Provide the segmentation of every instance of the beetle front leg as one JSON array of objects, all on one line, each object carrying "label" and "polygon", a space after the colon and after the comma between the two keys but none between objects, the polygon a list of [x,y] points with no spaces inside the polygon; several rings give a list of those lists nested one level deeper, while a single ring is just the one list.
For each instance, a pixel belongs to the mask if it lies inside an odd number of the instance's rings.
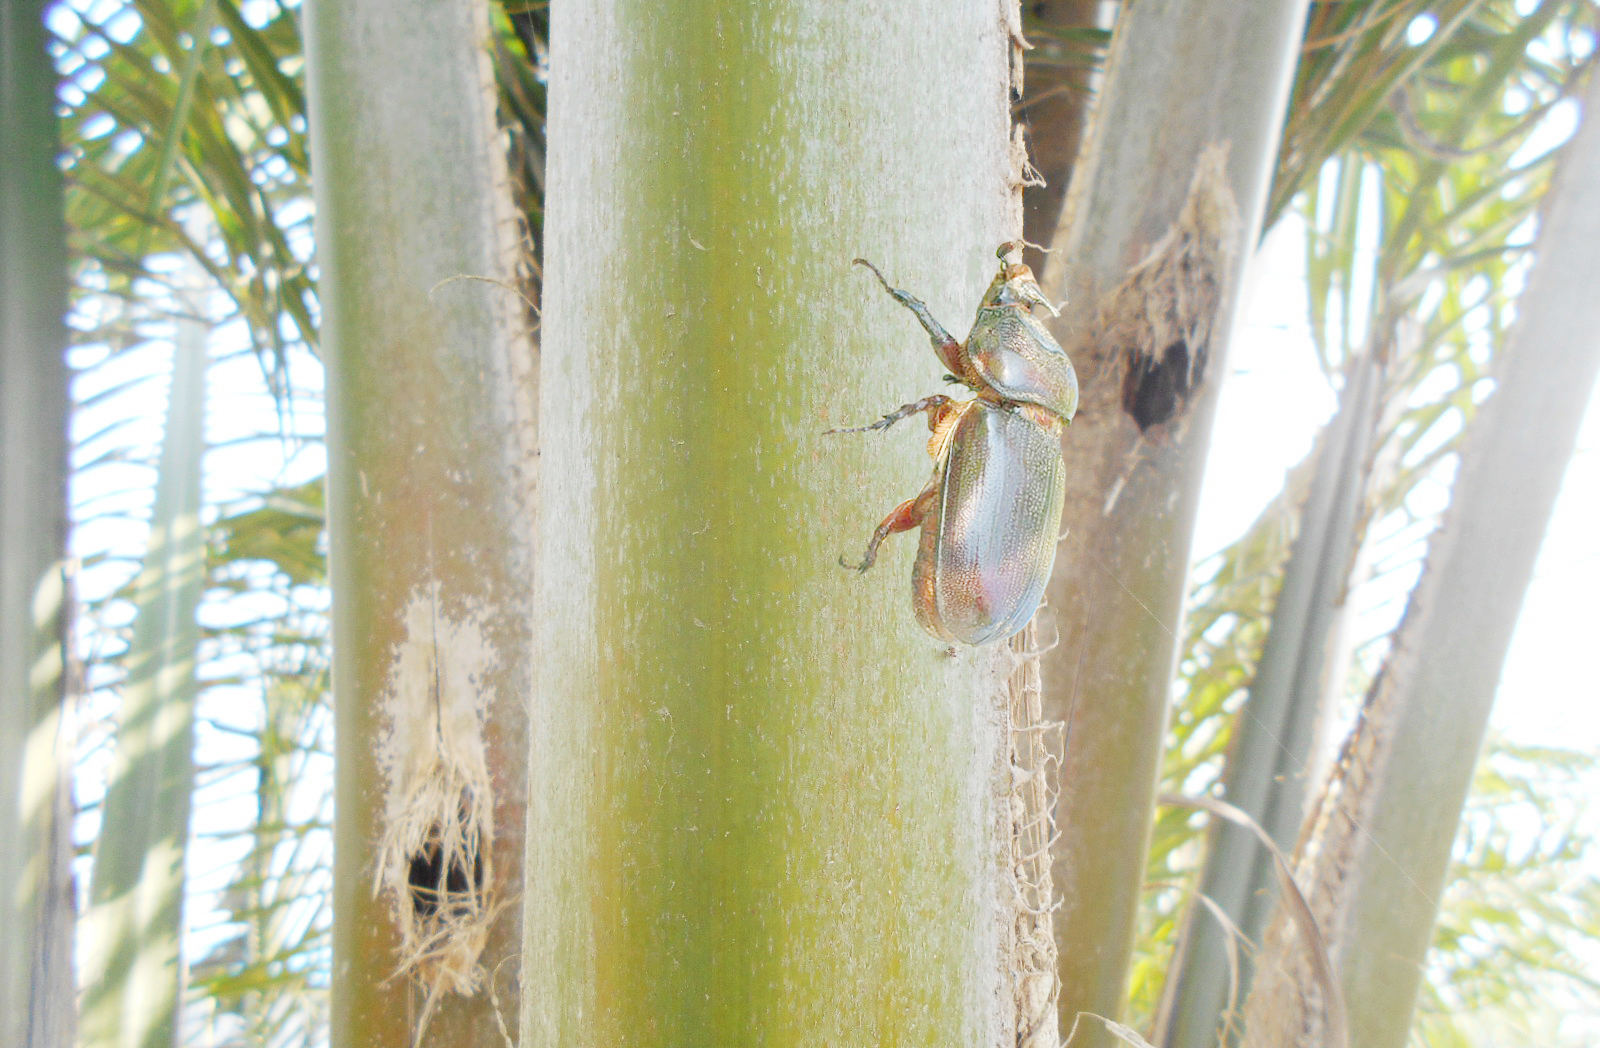
[{"label": "beetle front leg", "polygon": [[[925,411],[933,412],[932,419],[937,420],[947,405],[953,402],[952,398],[942,395],[933,395],[909,404],[904,405],[875,422],[867,425],[826,430],[823,435],[842,433],[863,432],[888,428],[897,422],[918,413]],[[931,420],[930,429],[935,424]]]},{"label": "beetle front leg", "polygon": [[957,364],[963,357],[962,345],[950,335],[932,315],[924,303],[906,291],[891,286],[873,263],[861,258],[855,258],[852,263],[869,268],[889,295],[914,314],[927,333],[939,357],[954,371],[964,370]]},{"label": "beetle front leg", "polygon": [[888,536],[918,527],[931,510],[938,495],[938,487],[936,482],[931,484],[917,496],[899,505],[880,523],[868,545],[863,560],[858,564],[852,565],[842,555],[839,559],[840,566],[864,574],[875,562],[879,547]]}]

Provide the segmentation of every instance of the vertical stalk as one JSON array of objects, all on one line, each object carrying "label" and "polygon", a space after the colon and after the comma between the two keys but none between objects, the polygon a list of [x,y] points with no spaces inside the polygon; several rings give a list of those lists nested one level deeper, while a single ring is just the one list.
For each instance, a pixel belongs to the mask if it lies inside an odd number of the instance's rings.
[{"label": "vertical stalk", "polygon": [[103,807],[90,890],[83,983],[82,1042],[96,1048],[169,1048],[177,1037],[186,973],[182,957],[184,870],[194,769],[195,670],[200,631],[196,616],[204,579],[204,538],[200,523],[207,326],[202,320],[179,319],[174,340],[173,372],[147,552],[133,591],[137,611],[128,653],[115,752]]},{"label": "vertical stalk", "polygon": [[[1306,0],[1255,0],[1221,5],[1202,0],[1144,0],[1121,9],[1103,88],[1054,245],[1064,263],[1052,281],[1069,293],[1069,307],[1056,328],[1084,377],[1084,400],[1064,443],[1070,469],[1063,542],[1048,597],[1063,641],[1045,660],[1046,715],[1071,720],[1061,800],[1058,891],[1064,903],[1056,922],[1062,972],[1061,1015],[1066,1028],[1080,1010],[1113,1017],[1122,1009],[1178,643],[1193,524],[1216,395],[1223,374],[1239,274],[1256,240],[1306,8]],[[1204,368],[1171,367],[1167,377],[1199,383],[1168,419],[1141,427],[1123,405],[1130,355],[1159,364],[1174,350]],[[1203,175],[1208,151],[1227,149],[1220,175]],[[1085,1027],[1088,1044],[1110,1044],[1107,1032]],[[1131,268],[1148,261],[1143,278],[1128,280]],[[1167,266],[1173,279],[1142,283]],[[1181,220],[1188,223],[1180,236],[1165,239]]]},{"label": "vertical stalk", "polygon": [[[1267,637],[1244,711],[1235,721],[1224,777],[1224,799],[1256,820],[1286,854],[1294,848],[1306,806],[1306,780],[1316,726],[1323,707],[1327,649],[1343,597],[1382,375],[1377,352],[1368,350],[1350,363],[1340,409],[1325,435]],[[1274,857],[1241,825],[1214,819],[1198,891],[1210,904],[1191,903],[1164,994],[1162,1042],[1169,1048],[1215,1048],[1220,1020],[1229,1007],[1228,935],[1259,944],[1271,916],[1278,883]],[[1248,988],[1252,967],[1246,966],[1239,983],[1240,1002]]]},{"label": "vertical stalk", "polygon": [[[1030,5],[1029,20],[1024,23],[1035,49],[1029,53],[1026,90],[1018,109],[1018,123],[1025,127],[1030,160],[1039,176],[1024,192],[1024,234],[1029,243],[1049,244],[1062,219],[1061,210],[1098,87],[1094,64],[1095,49],[1086,41],[1065,43],[1073,35],[1100,28],[1106,20],[1100,0],[1058,0]],[[1059,259],[1030,248],[1024,258],[1041,280],[1054,279],[1050,272]]]},{"label": "vertical stalk", "polygon": [[0,226],[0,590],[0,836],[14,856],[0,868],[0,1043],[31,1048],[64,1048],[73,1041],[72,911],[70,873],[70,794],[67,779],[73,744],[66,722],[66,581],[68,376],[64,356],[68,283],[54,91],[57,77],[47,52],[42,2],[0,0]]},{"label": "vertical stalk", "polygon": [[1008,854],[1003,705],[994,698],[1010,660],[1000,646],[948,651],[919,630],[909,604],[913,538],[894,539],[865,577],[841,570],[886,511],[928,481],[925,435],[909,424],[883,434],[823,436],[944,388],[924,334],[851,258],[866,256],[963,332],[993,271],[995,247],[1018,227],[1008,152],[1008,32],[993,6],[918,1],[872,12],[831,2],[661,3],[614,0],[553,8],[543,365],[539,673],[533,696],[529,857],[523,1045],[1016,1044],[1000,887]]},{"label": "vertical stalk", "polygon": [[[1348,1006],[1352,1045],[1398,1048],[1405,1043],[1457,828],[1514,627],[1556,497],[1600,368],[1600,304],[1591,291],[1600,275],[1600,77],[1592,77],[1584,96],[1584,118],[1562,157],[1541,218],[1535,258],[1492,395],[1468,425],[1450,507],[1430,543],[1426,565],[1392,644],[1390,660],[1367,696],[1361,719],[1308,825],[1301,882],[1334,950]],[[1319,1012],[1307,999],[1303,966],[1280,916],[1265,947],[1257,988],[1246,1007],[1247,1046],[1318,1044]]]},{"label": "vertical stalk", "polygon": [[333,597],[336,776],[332,1045],[502,1045],[516,996],[525,794],[526,715],[531,685],[530,611],[535,379],[526,303],[518,290],[521,228],[512,208],[490,67],[487,9],[467,0],[321,0],[307,4],[308,80],[325,357],[328,365],[330,565]]}]

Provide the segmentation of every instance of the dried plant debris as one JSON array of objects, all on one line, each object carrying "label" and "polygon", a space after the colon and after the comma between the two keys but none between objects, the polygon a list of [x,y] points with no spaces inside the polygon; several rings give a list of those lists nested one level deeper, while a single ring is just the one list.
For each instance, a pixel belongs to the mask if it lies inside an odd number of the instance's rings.
[{"label": "dried plant debris", "polygon": [[406,610],[407,635],[395,655],[384,700],[385,716],[378,756],[384,779],[385,801],[374,893],[386,895],[402,943],[396,973],[412,979],[423,992],[423,1007],[415,1026],[419,1042],[443,993],[476,994],[484,980],[480,959],[498,908],[493,898],[493,803],[483,735],[488,699],[480,685],[496,659],[478,623],[470,616],[454,621],[442,614],[433,596],[421,595]]},{"label": "dried plant debris", "polygon": [[[1044,187],[1048,184],[1032,161],[1028,150],[1026,134],[1022,124],[1013,126],[1009,152],[1010,170],[1010,185],[1014,194],[1020,194],[1022,190],[1032,187]],[[1017,202],[1020,207],[1020,198]]]},{"label": "dried plant debris", "polygon": [[1056,1048],[1061,1043],[1057,1013],[1059,979],[1053,922],[1056,908],[1052,870],[1057,833],[1055,812],[1064,748],[1064,722],[1044,720],[1035,624],[1013,639],[1009,650],[1016,663],[1006,682],[1006,701],[1009,708],[1009,791],[1007,799],[1010,828],[1010,890],[1014,919],[1010,934],[1010,960],[1017,1048]]},{"label": "dried plant debris", "polygon": [[1241,224],[1226,172],[1228,149],[1226,143],[1207,146],[1198,160],[1187,197],[1177,220],[1109,296],[1101,315],[1102,341],[1126,359],[1121,405],[1143,433],[1181,418],[1188,402],[1204,380],[1218,314],[1224,305]]},{"label": "dried plant debris", "polygon": [[1008,39],[1008,65],[1009,69],[1010,103],[1014,105],[1022,100],[1024,94],[1025,52],[1033,50],[1033,46],[1023,34],[1021,7],[1015,0],[1001,0],[1001,17]]},{"label": "dried plant debris", "polygon": [[1102,1025],[1106,1032],[1118,1040],[1135,1048],[1154,1048],[1137,1031],[1123,1024],[1092,1012],[1081,1011],[1076,1014],[1067,1038],[1062,1044],[1064,1048],[1068,1048],[1075,1041],[1080,1022],[1086,1018]]}]

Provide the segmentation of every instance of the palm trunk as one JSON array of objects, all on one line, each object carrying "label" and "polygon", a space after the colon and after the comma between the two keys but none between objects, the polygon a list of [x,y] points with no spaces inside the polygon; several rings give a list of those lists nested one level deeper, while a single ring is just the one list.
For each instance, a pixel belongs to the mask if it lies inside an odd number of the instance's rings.
[{"label": "palm trunk", "polygon": [[[1056,328],[1084,376],[1084,400],[1065,442],[1069,473],[1065,531],[1049,594],[1062,642],[1045,660],[1046,715],[1069,720],[1057,863],[1063,1026],[1083,1010],[1114,1018],[1122,1009],[1177,648],[1195,508],[1241,270],[1256,239],[1306,8],[1305,0],[1261,0],[1221,5],[1202,0],[1152,0],[1125,7],[1118,21],[1101,98],[1068,195],[1063,225],[1054,242],[1063,269],[1053,282],[1071,293],[1068,310]],[[1098,1029],[1079,1035],[1104,1044],[1109,1035]]]},{"label": "palm trunk", "polygon": [[533,691],[530,823],[523,1045],[1015,1044],[1008,869],[1002,649],[946,650],[916,626],[906,585],[915,540],[894,540],[864,578],[840,570],[886,510],[927,481],[920,433],[823,436],[941,389],[939,364],[914,324],[850,259],[864,255],[962,330],[993,270],[995,246],[1021,228],[1008,142],[1008,31],[992,8],[925,1],[864,12],[859,5],[768,0],[747,5],[607,3],[559,5],[553,11],[542,443],[539,679]]},{"label": "palm trunk", "polygon": [[476,3],[383,1],[308,3],[306,25],[324,348],[329,370],[329,502],[337,743],[332,1044],[339,1048],[373,1045],[501,1045],[516,987],[525,785],[525,705],[529,695],[534,376],[526,306],[517,289],[520,239],[495,122],[486,10]]}]

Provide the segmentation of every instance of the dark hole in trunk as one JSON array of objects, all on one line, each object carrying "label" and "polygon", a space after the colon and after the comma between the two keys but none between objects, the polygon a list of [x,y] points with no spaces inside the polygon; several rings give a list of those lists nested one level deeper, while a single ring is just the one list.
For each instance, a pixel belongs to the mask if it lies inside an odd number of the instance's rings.
[{"label": "dark hole in trunk", "polygon": [[1177,414],[1201,380],[1205,359],[1203,351],[1192,357],[1188,344],[1181,339],[1168,344],[1158,357],[1131,350],[1123,392],[1123,407],[1143,432],[1169,421]]},{"label": "dark hole in trunk", "polygon": [[445,868],[442,849],[436,833],[420,851],[412,855],[409,866],[408,881],[414,912],[420,918],[427,918],[439,912],[442,906],[464,905],[483,890],[483,865],[481,855],[475,853],[471,856],[470,871],[460,855]]}]

